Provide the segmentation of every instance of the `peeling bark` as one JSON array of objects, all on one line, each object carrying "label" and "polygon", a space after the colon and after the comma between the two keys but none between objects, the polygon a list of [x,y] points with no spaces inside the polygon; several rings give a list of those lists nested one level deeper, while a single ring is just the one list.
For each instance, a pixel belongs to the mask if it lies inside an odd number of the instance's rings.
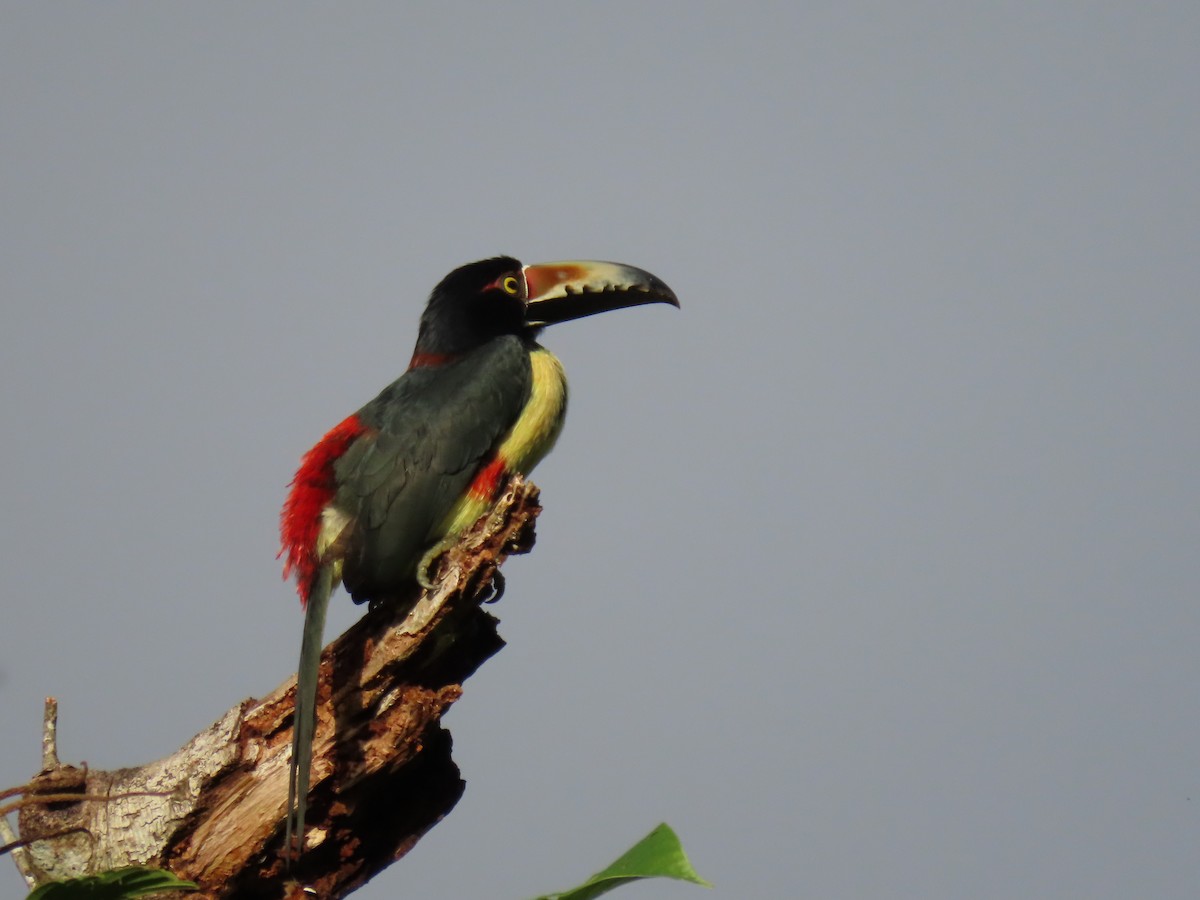
[{"label": "peeling bark", "polygon": [[[247,900],[299,896],[301,887],[311,887],[320,898],[341,898],[402,856],[456,804],[465,786],[451,757],[451,738],[439,720],[462,693],[462,682],[503,646],[495,619],[479,606],[491,597],[504,558],[531,550],[538,507],[538,488],[515,477],[491,511],[442,558],[435,589],[373,604],[367,614],[323,651],[305,851],[290,873],[282,856],[295,684],[294,675],[263,700],[245,699],[170,757],[140,767],[107,771],[77,769],[58,762],[50,713],[43,737],[45,768],[26,789],[19,817],[23,870],[35,883],[99,872],[126,865],[158,866],[199,884],[201,891],[188,897]],[[65,790],[89,799],[61,801]]]}]

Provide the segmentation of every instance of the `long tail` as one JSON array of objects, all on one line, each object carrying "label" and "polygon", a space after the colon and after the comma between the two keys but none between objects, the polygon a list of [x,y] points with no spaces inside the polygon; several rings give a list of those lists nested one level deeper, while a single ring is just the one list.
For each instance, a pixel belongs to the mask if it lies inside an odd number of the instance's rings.
[{"label": "long tail", "polygon": [[299,858],[304,842],[304,828],[315,728],[317,690],[326,614],[333,585],[333,574],[331,565],[324,565],[318,571],[307,602],[297,679],[285,846],[287,858],[292,860],[293,838],[296,842],[294,858]]}]

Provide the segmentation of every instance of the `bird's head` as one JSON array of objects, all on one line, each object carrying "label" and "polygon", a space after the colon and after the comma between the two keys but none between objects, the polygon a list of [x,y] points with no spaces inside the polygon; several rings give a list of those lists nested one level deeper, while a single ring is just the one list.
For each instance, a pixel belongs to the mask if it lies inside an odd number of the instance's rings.
[{"label": "bird's head", "polygon": [[524,266],[512,257],[496,257],[465,265],[451,272],[434,288],[422,317],[414,360],[450,357],[475,348],[496,337],[508,334],[532,336],[545,326],[610,310],[658,302],[680,305],[673,291],[653,274],[628,265],[597,261],[564,261]]}]

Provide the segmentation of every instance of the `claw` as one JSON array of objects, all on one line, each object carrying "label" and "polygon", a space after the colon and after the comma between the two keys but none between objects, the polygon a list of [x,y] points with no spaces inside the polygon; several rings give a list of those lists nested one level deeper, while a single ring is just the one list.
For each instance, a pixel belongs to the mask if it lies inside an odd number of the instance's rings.
[{"label": "claw", "polygon": [[493,575],[490,587],[492,592],[484,599],[481,602],[485,604],[492,604],[497,602],[504,596],[506,585],[505,577],[497,570]]}]

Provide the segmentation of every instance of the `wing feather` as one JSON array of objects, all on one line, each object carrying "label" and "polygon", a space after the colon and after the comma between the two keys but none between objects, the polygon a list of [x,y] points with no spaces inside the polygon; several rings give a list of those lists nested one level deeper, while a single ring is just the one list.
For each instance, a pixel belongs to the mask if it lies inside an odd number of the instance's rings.
[{"label": "wing feather", "polygon": [[347,548],[342,577],[347,589],[356,600],[390,593],[411,580],[422,553],[444,536],[434,533],[521,414],[530,396],[532,379],[528,348],[520,338],[506,335],[454,362],[408,371],[357,414],[372,429],[338,460],[334,470],[338,487],[335,503],[355,519],[355,529]]}]

